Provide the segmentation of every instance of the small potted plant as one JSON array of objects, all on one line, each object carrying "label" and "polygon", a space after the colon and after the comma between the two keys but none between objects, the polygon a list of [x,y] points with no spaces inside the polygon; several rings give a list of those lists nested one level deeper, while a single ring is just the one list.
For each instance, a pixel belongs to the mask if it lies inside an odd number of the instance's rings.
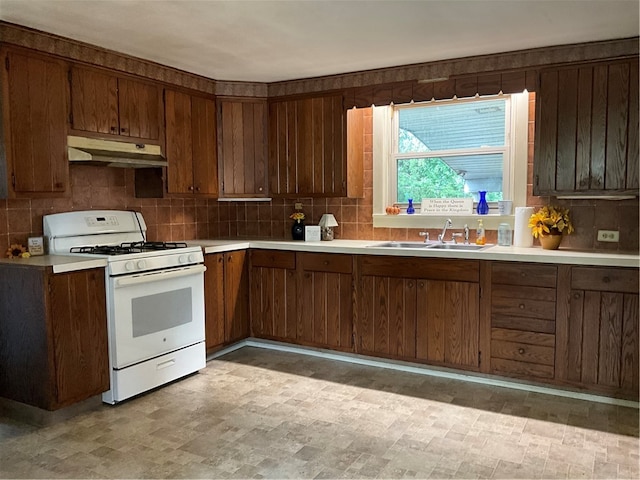
[{"label": "small potted plant", "polygon": [[539,238],[542,248],[552,250],[557,249],[561,242],[564,234],[571,234],[574,230],[569,215],[569,210],[561,207],[551,206],[544,206],[532,215],[529,220],[529,224],[534,238]]}]

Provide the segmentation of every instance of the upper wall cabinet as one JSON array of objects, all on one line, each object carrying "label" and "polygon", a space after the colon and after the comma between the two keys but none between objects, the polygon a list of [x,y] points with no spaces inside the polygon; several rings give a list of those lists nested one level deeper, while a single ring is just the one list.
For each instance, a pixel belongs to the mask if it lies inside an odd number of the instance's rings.
[{"label": "upper wall cabinet", "polygon": [[215,103],[213,99],[166,89],[165,95],[166,140],[167,176],[167,187],[168,193],[218,196],[218,176],[217,172]]},{"label": "upper wall cabinet", "polygon": [[638,194],[639,180],[638,105],[638,58],[623,60],[584,64],[543,70],[540,74],[540,83],[536,98],[536,129],[533,191],[535,195],[611,195]]},{"label": "upper wall cabinet", "polygon": [[151,141],[160,144],[163,137],[162,118],[162,88],[157,85],[114,75],[105,71],[74,66],[71,70],[71,128],[76,131],[93,133],[103,135],[114,135]]},{"label": "upper wall cabinet", "polygon": [[66,121],[68,114],[68,97],[66,79],[66,67],[64,63],[47,56],[10,50],[3,50],[4,66],[2,96],[2,109],[5,155],[0,154],[0,196],[20,196],[44,193],[49,194],[64,193],[67,189],[69,181],[66,147]]},{"label": "upper wall cabinet", "polygon": [[220,191],[222,197],[266,197],[268,192],[267,183],[267,110],[266,100],[254,99],[237,100],[225,99],[218,102],[218,140]]},{"label": "upper wall cabinet", "polygon": [[343,95],[328,96],[290,100],[269,101],[269,171],[271,195],[275,197],[312,196],[338,197],[347,195],[346,136],[346,111],[343,107]]}]

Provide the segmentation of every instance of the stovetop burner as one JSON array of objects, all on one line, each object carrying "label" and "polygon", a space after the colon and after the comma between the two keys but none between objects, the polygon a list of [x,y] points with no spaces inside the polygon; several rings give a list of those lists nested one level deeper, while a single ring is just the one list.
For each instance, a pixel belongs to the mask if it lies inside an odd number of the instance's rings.
[{"label": "stovetop burner", "polygon": [[70,249],[70,253],[77,253],[103,255],[119,255],[151,251],[170,250],[180,248],[186,248],[187,244],[183,242],[126,242],[119,245],[103,245],[89,246],[73,247]]}]

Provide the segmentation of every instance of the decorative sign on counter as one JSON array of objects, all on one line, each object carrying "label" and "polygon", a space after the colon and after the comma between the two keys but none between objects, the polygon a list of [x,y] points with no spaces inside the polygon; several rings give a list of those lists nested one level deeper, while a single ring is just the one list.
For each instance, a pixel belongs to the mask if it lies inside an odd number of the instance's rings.
[{"label": "decorative sign on counter", "polygon": [[421,214],[434,215],[469,215],[473,214],[473,198],[447,198],[445,199],[423,199],[421,205]]}]

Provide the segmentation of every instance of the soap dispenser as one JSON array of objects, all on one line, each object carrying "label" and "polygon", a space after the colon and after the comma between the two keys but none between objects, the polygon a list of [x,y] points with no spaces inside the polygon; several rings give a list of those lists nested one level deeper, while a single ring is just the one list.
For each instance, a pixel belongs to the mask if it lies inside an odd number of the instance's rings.
[{"label": "soap dispenser", "polygon": [[476,239],[475,241],[477,245],[485,245],[486,241],[485,231],[482,220],[478,220],[478,226],[476,232]]}]

